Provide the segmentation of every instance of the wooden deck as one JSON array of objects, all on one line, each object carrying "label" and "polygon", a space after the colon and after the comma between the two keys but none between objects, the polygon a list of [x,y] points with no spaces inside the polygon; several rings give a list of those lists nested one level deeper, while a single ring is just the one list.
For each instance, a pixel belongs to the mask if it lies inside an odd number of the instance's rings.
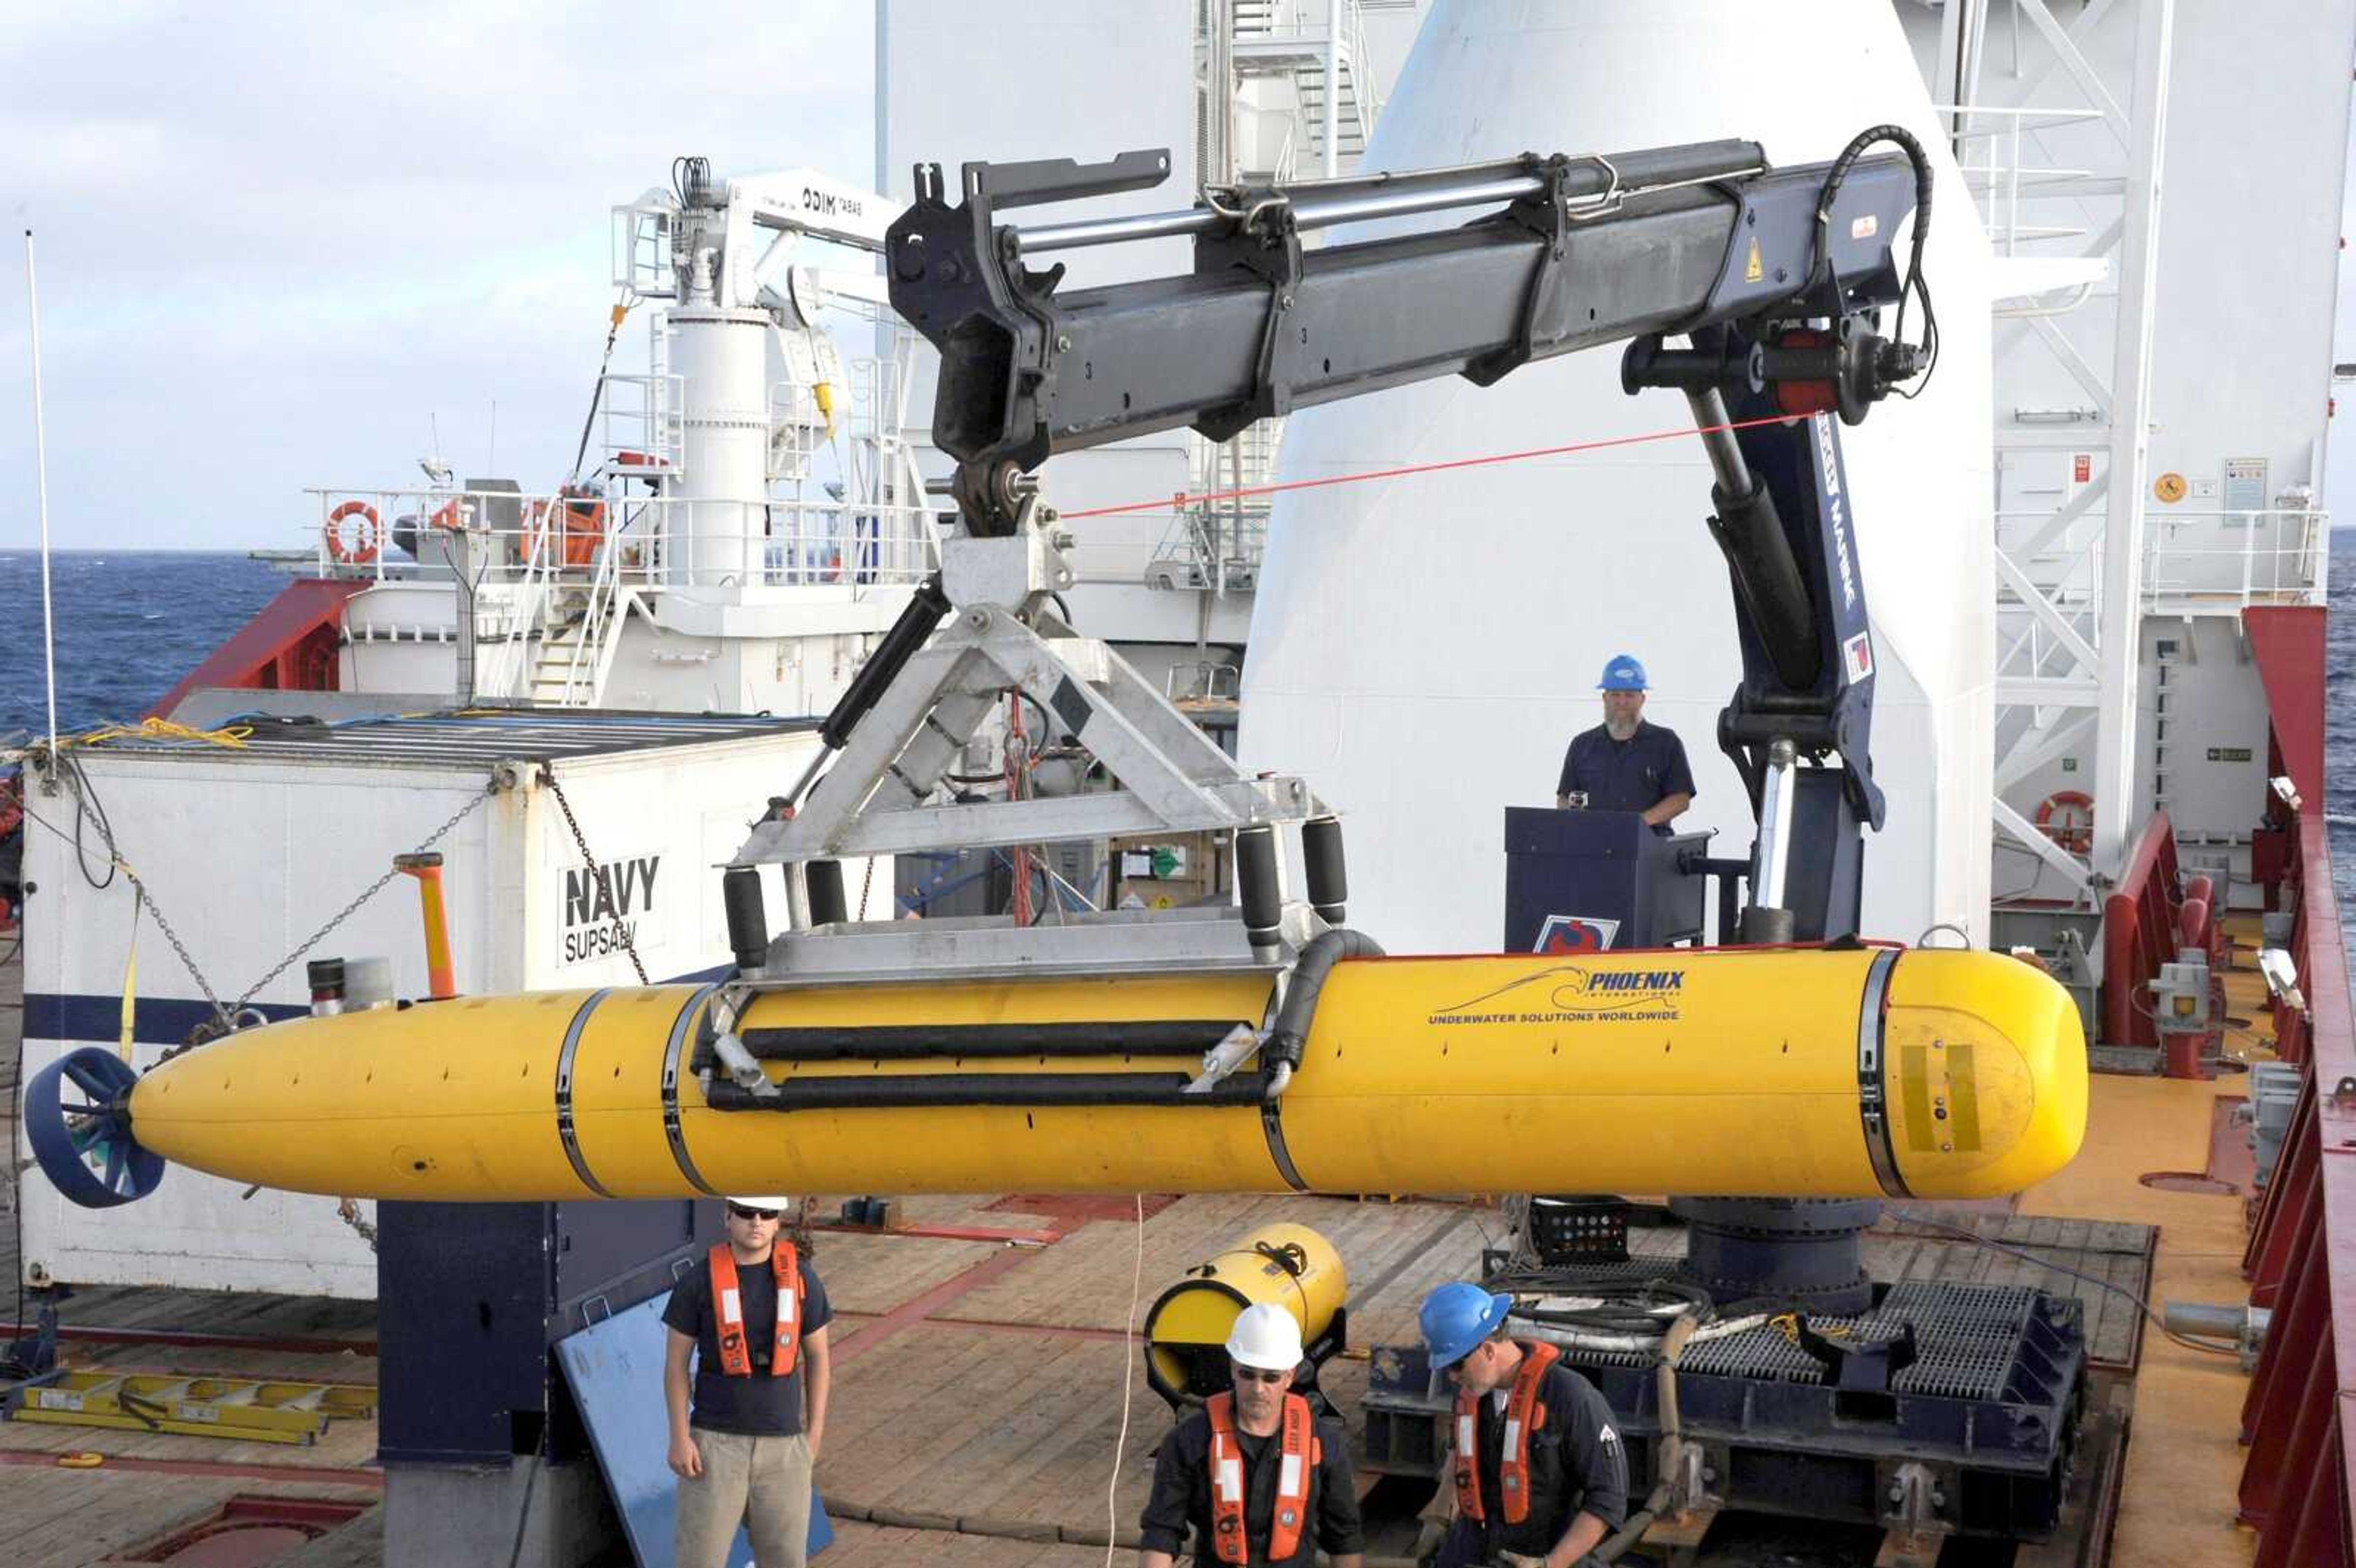
[{"label": "wooden deck", "polygon": [[[952,1198],[908,1200],[897,1233],[820,1232],[816,1261],[837,1307],[838,1385],[819,1481],[840,1526],[831,1568],[941,1563],[985,1568],[1074,1568],[1104,1563],[1106,1538],[1130,1539],[1169,1412],[1145,1387],[1126,1330],[1167,1283],[1257,1225],[1279,1217],[1313,1225],[1333,1241],[1349,1267],[1352,1356],[1328,1368],[1324,1385],[1351,1412],[1365,1381],[1365,1345],[1412,1339],[1418,1304],[1433,1285],[1475,1273],[1481,1249],[1503,1240],[1497,1213],[1487,1204],[1205,1196],[1172,1201],[1140,1227],[1119,1201]],[[2242,1564],[2248,1538],[2232,1530],[2239,1371],[2142,1333],[2131,1302],[2045,1265],[2071,1268],[2134,1293],[2169,1296],[2238,1298],[2239,1196],[2154,1189],[2139,1179],[2150,1170],[2205,1171],[2216,1098],[2239,1092],[2236,1081],[2203,1085],[2102,1078],[2087,1151],[2067,1173],[2012,1203],[1907,1209],[1868,1238],[1868,1264],[1877,1277],[2033,1284],[2080,1296],[2097,1360],[2115,1368],[2136,1419],[2116,1562]],[[104,1560],[207,1516],[236,1494],[372,1499],[380,1491],[372,1423],[344,1423],[312,1447],[0,1423],[0,1533],[8,1563],[67,1568]],[[177,1336],[147,1342],[68,1339],[74,1366],[374,1381],[372,1307],[320,1300],[92,1287],[67,1304],[69,1328]],[[380,1518],[373,1509],[278,1562],[305,1568],[348,1568],[383,1561]],[[14,963],[0,969],[0,1020],[12,1046],[22,1017]],[[2027,1252],[2035,1263],[1960,1242],[1920,1221],[1958,1225]],[[12,1189],[0,1196],[0,1249],[17,1275]],[[1666,1225],[1635,1232],[1639,1253],[1674,1251],[1677,1233]],[[1395,1520],[1373,1543],[1379,1552],[1405,1550],[1414,1522]],[[105,1455],[98,1468],[58,1468],[54,1456],[70,1450]],[[926,1234],[945,1227],[1004,1232],[994,1240]],[[328,1341],[288,1349],[262,1341]]]}]

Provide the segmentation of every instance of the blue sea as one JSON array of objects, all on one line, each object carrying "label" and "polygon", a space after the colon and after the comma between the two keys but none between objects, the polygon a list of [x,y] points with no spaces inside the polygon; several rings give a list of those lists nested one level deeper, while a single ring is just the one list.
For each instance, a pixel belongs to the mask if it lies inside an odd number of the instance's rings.
[{"label": "blue sea", "polygon": [[[268,603],[289,580],[274,569],[239,554],[185,552],[76,552],[53,554],[50,571],[56,630],[58,726],[65,733],[115,720],[136,722],[167,691]],[[0,737],[47,731],[40,559],[36,551],[0,551]]]},{"label": "blue sea", "polygon": [[[61,731],[83,730],[111,720],[136,720],[158,699],[269,601],[286,580],[278,571],[237,553],[65,552],[52,557],[52,589],[57,621],[58,721]],[[2356,756],[2356,528],[2333,534],[2330,548],[2331,609],[2327,657],[2327,800],[2342,911],[2356,923],[2356,772],[2349,764]],[[46,730],[39,559],[30,551],[0,551],[0,735]]]}]

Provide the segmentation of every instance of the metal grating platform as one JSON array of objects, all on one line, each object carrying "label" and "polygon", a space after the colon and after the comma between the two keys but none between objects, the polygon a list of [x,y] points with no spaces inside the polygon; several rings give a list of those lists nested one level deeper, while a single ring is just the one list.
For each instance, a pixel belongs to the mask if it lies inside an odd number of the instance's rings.
[{"label": "metal grating platform", "polygon": [[[1685,1436],[1705,1449],[1716,1492],[1708,1506],[1890,1527],[1892,1488],[1906,1469],[1926,1477],[1941,1503],[1935,1531],[2036,1540],[2055,1529],[2069,1476],[2086,1377],[2087,1346],[2083,1308],[2076,1300],[2022,1285],[1983,1285],[1913,1280],[1883,1286],[1873,1309],[1852,1317],[1810,1317],[1809,1327],[1827,1339],[1869,1346],[1895,1340],[1912,1328],[1917,1358],[1879,1387],[1842,1388],[1836,1373],[1775,1323],[1690,1347],[1678,1368],[1677,1396]],[[1438,1448],[1417,1426],[1447,1407],[1446,1391],[1433,1388],[1419,1348],[1384,1348],[1377,1352],[1367,1394],[1369,1449],[1381,1468],[1436,1473]],[[1649,1354],[1569,1348],[1563,1356],[1605,1394],[1628,1440],[1632,1477],[1640,1490],[1650,1484],[1659,1425],[1655,1361]],[[1671,1275],[1671,1259],[1641,1256],[1627,1262],[1550,1270],[1567,1296],[1584,1285],[1625,1285]],[[1395,1439],[1392,1453],[1376,1447],[1377,1437]]]}]

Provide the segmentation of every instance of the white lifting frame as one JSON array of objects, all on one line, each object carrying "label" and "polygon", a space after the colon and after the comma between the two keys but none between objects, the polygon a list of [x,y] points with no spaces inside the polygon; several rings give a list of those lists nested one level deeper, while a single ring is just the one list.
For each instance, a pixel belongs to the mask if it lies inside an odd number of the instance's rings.
[{"label": "white lifting frame", "polygon": [[[1053,512],[1026,506],[1024,518],[1012,537],[951,539],[943,549],[943,586],[954,616],[875,703],[792,819],[760,823],[734,858],[742,865],[936,849],[979,848],[1170,832],[1229,831],[1256,825],[1300,823],[1325,809],[1301,779],[1248,775],[1106,643],[1075,635],[1048,608],[1052,592],[1071,581],[1071,570],[1048,526]],[[943,779],[1008,688],[1019,688],[1119,781],[1119,788],[1059,797],[959,805],[930,804]]]}]

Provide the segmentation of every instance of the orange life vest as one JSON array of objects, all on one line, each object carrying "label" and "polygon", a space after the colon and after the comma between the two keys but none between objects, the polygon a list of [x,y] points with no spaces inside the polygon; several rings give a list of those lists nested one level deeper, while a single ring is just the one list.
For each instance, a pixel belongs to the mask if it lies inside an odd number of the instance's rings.
[{"label": "orange life vest", "polygon": [[[752,1376],[754,1371],[747,1343],[737,1268],[729,1245],[715,1244],[709,1253],[709,1271],[714,1318],[723,1371],[729,1376]],[[796,1248],[781,1241],[773,1247],[770,1263],[776,1287],[775,1338],[768,1374],[776,1378],[790,1375],[797,1363],[800,1334],[802,1295]]]},{"label": "orange life vest", "polygon": [[[1278,1493],[1272,1509],[1269,1556],[1276,1562],[1296,1554],[1307,1520],[1311,1478],[1323,1456],[1309,1403],[1302,1395],[1289,1393],[1284,1397],[1279,1431],[1280,1453]],[[1245,1462],[1237,1435],[1232,1392],[1222,1392],[1205,1402],[1212,1435],[1208,1458],[1214,1531],[1213,1548],[1218,1562],[1244,1565],[1250,1556],[1247,1536]]]},{"label": "orange life vest", "polygon": [[[1559,1348],[1547,1343],[1522,1343],[1524,1356],[1505,1407],[1500,1468],[1504,1519],[1510,1524],[1523,1523],[1529,1512],[1529,1445],[1531,1434],[1544,1424],[1547,1412],[1537,1397],[1547,1370],[1560,1357]],[[1459,1392],[1455,1407],[1454,1476],[1462,1515],[1477,1522],[1485,1519],[1480,1479],[1478,1433],[1479,1402],[1486,1393],[1467,1391]]]}]

